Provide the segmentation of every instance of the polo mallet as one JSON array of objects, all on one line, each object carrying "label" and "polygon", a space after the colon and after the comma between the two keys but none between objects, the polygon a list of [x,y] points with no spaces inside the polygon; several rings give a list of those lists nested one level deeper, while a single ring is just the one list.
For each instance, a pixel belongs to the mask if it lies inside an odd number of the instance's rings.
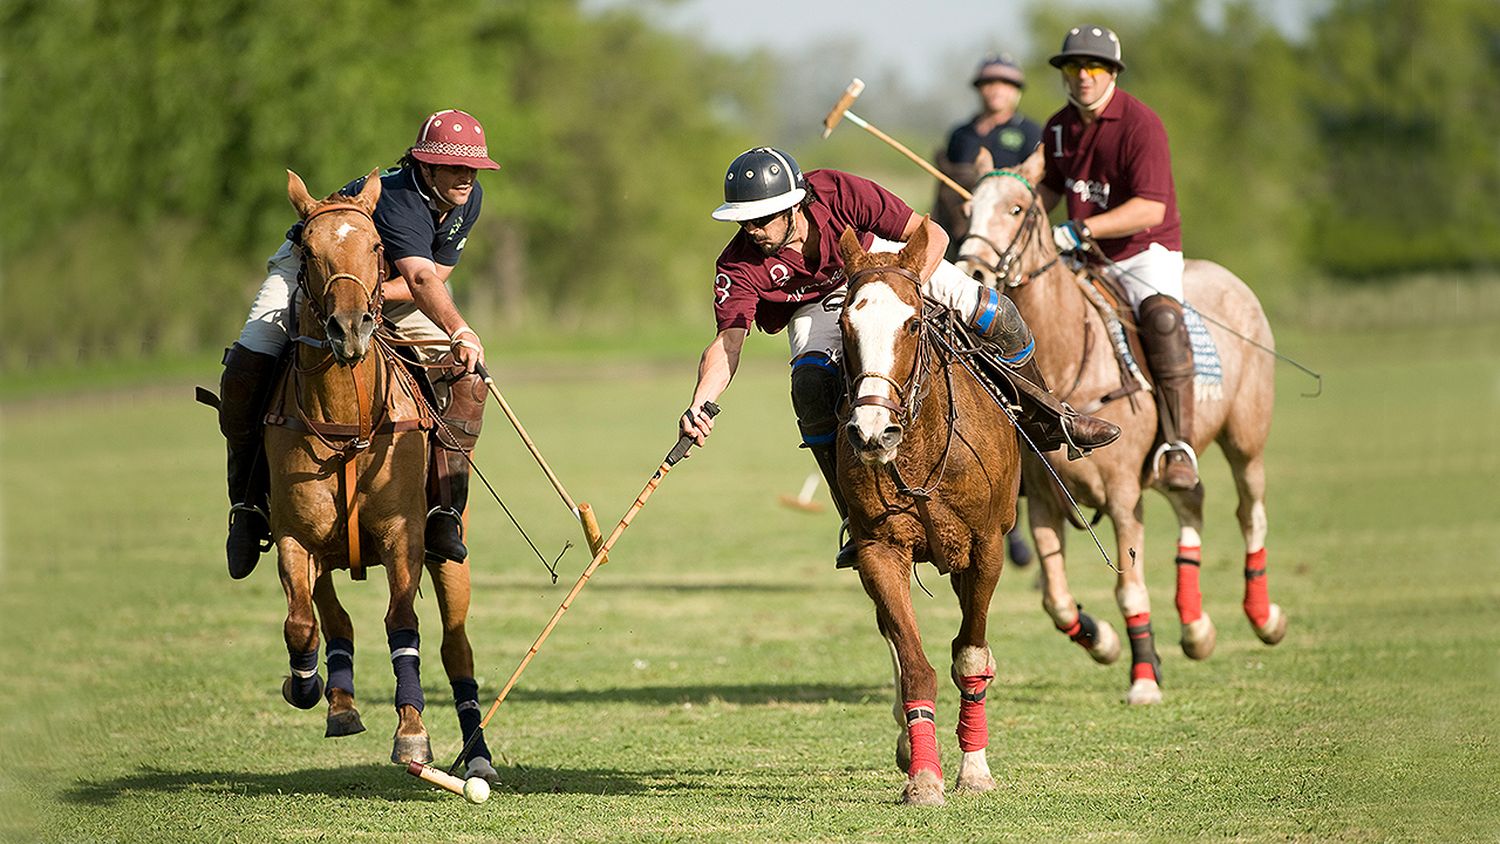
[{"label": "polo mallet", "polygon": [[780,503],[787,507],[811,513],[817,513],[822,512],[823,506],[813,499],[813,495],[818,486],[819,474],[815,472],[808,475],[798,495],[794,496],[783,494],[779,497]]},{"label": "polo mallet", "polygon": [[[520,676],[596,569],[605,562],[609,551],[673,466],[684,458],[694,443],[693,438],[684,434],[666,456],[629,509],[599,549],[554,614],[535,640],[482,719],[478,728],[464,744],[450,768],[449,773],[457,772],[474,741],[483,731],[517,682]],[[710,400],[701,406],[702,413],[711,418],[719,414],[720,408]]]},{"label": "polo mallet", "polygon": [[497,402],[519,435],[523,442],[574,516],[581,524],[591,553],[598,554],[602,545],[602,533],[592,508],[587,502],[576,503],[546,461],[503,396],[498,390],[490,373],[482,363],[476,365],[476,371],[483,380],[490,394]]},{"label": "polo mallet", "polygon": [[872,125],[849,110],[854,101],[865,88],[862,80],[855,78],[825,118],[822,138],[827,139],[841,119],[847,119],[897,150],[956,192],[966,200],[972,199],[971,192],[956,182],[901,143]]},{"label": "polo mallet", "polygon": [[490,797],[490,788],[488,782],[478,775],[465,780],[449,773],[413,760],[406,768],[408,773],[452,793],[462,796],[471,803],[478,805],[484,802]]}]

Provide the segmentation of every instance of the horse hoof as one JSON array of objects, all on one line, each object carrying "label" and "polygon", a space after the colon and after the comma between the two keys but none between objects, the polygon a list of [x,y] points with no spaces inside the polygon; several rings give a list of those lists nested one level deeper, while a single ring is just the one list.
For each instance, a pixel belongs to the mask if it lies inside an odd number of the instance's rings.
[{"label": "horse hoof", "polygon": [[313,675],[314,684],[311,690],[303,696],[299,696],[297,692],[297,684],[294,677],[285,676],[281,692],[285,701],[297,708],[306,710],[315,707],[322,699],[324,684],[322,675]]},{"label": "horse hoof", "polygon": [[477,757],[469,760],[466,771],[465,779],[477,776],[482,778],[493,787],[499,786],[501,783],[499,774],[493,766],[491,760],[481,757]]},{"label": "horse hoof", "polygon": [[1140,679],[1133,682],[1126,695],[1125,702],[1130,705],[1147,705],[1158,704],[1162,702],[1162,696],[1159,685],[1153,680]]},{"label": "horse hoof", "polygon": [[912,753],[909,735],[903,728],[898,734],[896,744],[896,763],[899,771],[906,773],[910,768]]},{"label": "horse hoof", "polygon": [[330,713],[327,717],[325,738],[348,736],[362,733],[365,729],[357,709],[349,709],[349,710],[337,713]]},{"label": "horse hoof", "polygon": [[407,736],[398,735],[394,737],[391,758],[392,763],[404,765],[414,761],[424,764],[430,763],[433,759],[432,749],[428,735],[424,731],[421,735]]},{"label": "horse hoof", "polygon": [[1209,616],[1205,613],[1192,623],[1182,625],[1182,633],[1181,646],[1184,653],[1190,658],[1196,660],[1207,659],[1214,652],[1216,644],[1216,629]]},{"label": "horse hoof", "polygon": [[996,784],[992,776],[986,773],[961,771],[955,783],[955,793],[964,794],[964,793],[975,794],[985,793],[996,789]]},{"label": "horse hoof", "polygon": [[1121,652],[1121,645],[1120,640],[1114,628],[1106,621],[1096,619],[1098,630],[1093,647],[1086,649],[1096,663],[1103,665],[1113,664],[1119,659]]},{"label": "horse hoof", "polygon": [[941,806],[945,804],[942,778],[934,771],[924,768],[908,779],[903,789],[900,802],[905,805],[922,806]]},{"label": "horse hoof", "polygon": [[1278,643],[1284,638],[1288,624],[1288,617],[1278,604],[1272,603],[1265,625],[1261,626],[1252,624],[1255,633],[1266,645],[1274,645]]}]

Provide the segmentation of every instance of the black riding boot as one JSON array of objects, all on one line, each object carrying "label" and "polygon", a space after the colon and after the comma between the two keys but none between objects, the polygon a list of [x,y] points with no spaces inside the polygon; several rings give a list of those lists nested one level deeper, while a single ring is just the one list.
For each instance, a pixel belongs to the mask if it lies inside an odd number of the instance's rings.
[{"label": "black riding boot", "polygon": [[835,507],[843,522],[840,534],[841,544],[836,556],[836,568],[857,568],[857,560],[853,542],[845,539],[847,528],[847,505],[838,484],[835,441],[816,445],[810,444],[806,446],[812,453],[828,485]]},{"label": "black riding boot", "polygon": [[272,547],[268,511],[269,480],[262,435],[262,422],[276,374],[278,357],[252,351],[236,343],[225,352],[220,388],[220,426],[227,443],[227,482],[230,507],[226,555],[230,576],[235,579],[245,578],[256,566],[261,554]]},{"label": "black riding boot", "polygon": [[1160,470],[1164,484],[1169,489],[1181,491],[1192,490],[1198,483],[1196,456],[1190,444],[1193,419],[1195,366],[1193,362],[1190,337],[1185,323],[1182,304],[1166,294],[1156,294],[1143,301],[1139,309],[1143,343],[1148,366],[1155,380],[1155,396],[1159,414],[1159,427],[1163,444],[1158,456],[1162,463]]},{"label": "black riding boot", "polygon": [[[1106,445],[1118,438],[1121,432],[1119,427],[1106,420],[1077,413],[1050,393],[1050,390],[1033,357],[1013,367],[1016,373],[1040,389],[1042,394],[1030,394],[1022,388],[1023,412],[1019,420],[1026,432],[1040,448],[1046,451],[1068,442],[1084,452]],[[1061,431],[1066,437],[1058,436]],[[1052,443],[1050,448],[1043,444]]]},{"label": "black riding boot", "polygon": [[425,530],[425,551],[430,558],[461,562],[467,558],[468,550],[463,540],[463,526],[462,515],[466,506],[469,481],[469,465],[462,452],[450,450],[434,443],[432,451],[429,492],[429,510]]}]

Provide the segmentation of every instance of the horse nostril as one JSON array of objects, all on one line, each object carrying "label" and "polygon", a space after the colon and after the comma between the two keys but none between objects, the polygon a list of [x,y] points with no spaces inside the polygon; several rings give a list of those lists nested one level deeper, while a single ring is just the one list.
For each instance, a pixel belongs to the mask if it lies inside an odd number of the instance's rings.
[{"label": "horse nostril", "polygon": [[363,314],[361,320],[363,324],[368,324],[373,323],[374,319],[373,315],[367,312],[368,313]]},{"label": "horse nostril", "polygon": [[893,424],[886,427],[882,435],[882,441],[888,446],[892,446],[900,442],[903,432],[902,427],[898,424]]},{"label": "horse nostril", "polygon": [[329,317],[325,326],[325,330],[327,337],[331,340],[336,340],[342,337],[344,333],[341,326],[335,317]]}]

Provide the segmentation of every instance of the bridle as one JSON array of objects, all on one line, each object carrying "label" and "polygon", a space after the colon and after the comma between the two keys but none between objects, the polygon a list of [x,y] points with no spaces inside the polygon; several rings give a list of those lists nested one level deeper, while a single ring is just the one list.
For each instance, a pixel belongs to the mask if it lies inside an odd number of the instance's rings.
[{"label": "bridle", "polygon": [[[857,374],[848,373],[847,368],[849,356],[845,356],[847,400],[851,409],[862,406],[879,406],[897,415],[903,423],[908,425],[915,421],[920,411],[921,402],[927,392],[924,381],[928,369],[929,343],[923,341],[928,324],[928,303],[921,295],[922,279],[915,273],[902,267],[888,266],[876,266],[858,270],[849,277],[848,283],[851,293],[862,278],[880,274],[892,274],[909,281],[917,292],[921,303],[915,333],[918,338],[916,354],[912,370],[905,383],[898,382],[887,373],[866,370]],[[873,379],[885,382],[893,388],[895,399],[877,395],[855,396],[858,385],[866,379]],[[845,302],[852,301],[852,295]]]},{"label": "bridle", "polygon": [[[956,262],[985,268],[994,274],[997,282],[1013,289],[1024,286],[1044,274],[1056,264],[1059,258],[1055,255],[1050,261],[1030,272],[1020,272],[1019,263],[1030,240],[1039,237],[1044,230],[1045,213],[1039,195],[1029,180],[1014,171],[1006,169],[997,169],[987,173],[978,180],[982,183],[986,179],[998,176],[1014,178],[1026,186],[1032,198],[1021,224],[1007,246],[1003,249],[987,236],[972,232],[965,235],[959,242],[960,254]],[[982,261],[975,255],[962,253],[963,246],[970,240],[976,240],[991,248],[998,256],[994,264]]]},{"label": "bridle", "polygon": [[[324,281],[321,297],[313,294],[307,268],[309,264],[305,240],[305,225],[324,214],[340,212],[354,212],[368,220],[374,226],[373,216],[363,206],[352,203],[335,202],[322,205],[310,213],[304,220],[304,233],[296,245],[301,260],[297,281],[298,287],[319,323],[325,323],[328,317],[323,307],[323,300],[336,283],[342,281],[358,285],[366,297],[365,313],[374,319],[378,327],[382,318],[383,294],[383,285],[387,275],[382,243],[377,236],[374,250],[377,260],[377,280],[373,286],[366,284],[361,277],[354,273],[342,272],[332,273]],[[297,338],[312,345],[317,345],[317,341],[310,341],[306,338]]]}]

